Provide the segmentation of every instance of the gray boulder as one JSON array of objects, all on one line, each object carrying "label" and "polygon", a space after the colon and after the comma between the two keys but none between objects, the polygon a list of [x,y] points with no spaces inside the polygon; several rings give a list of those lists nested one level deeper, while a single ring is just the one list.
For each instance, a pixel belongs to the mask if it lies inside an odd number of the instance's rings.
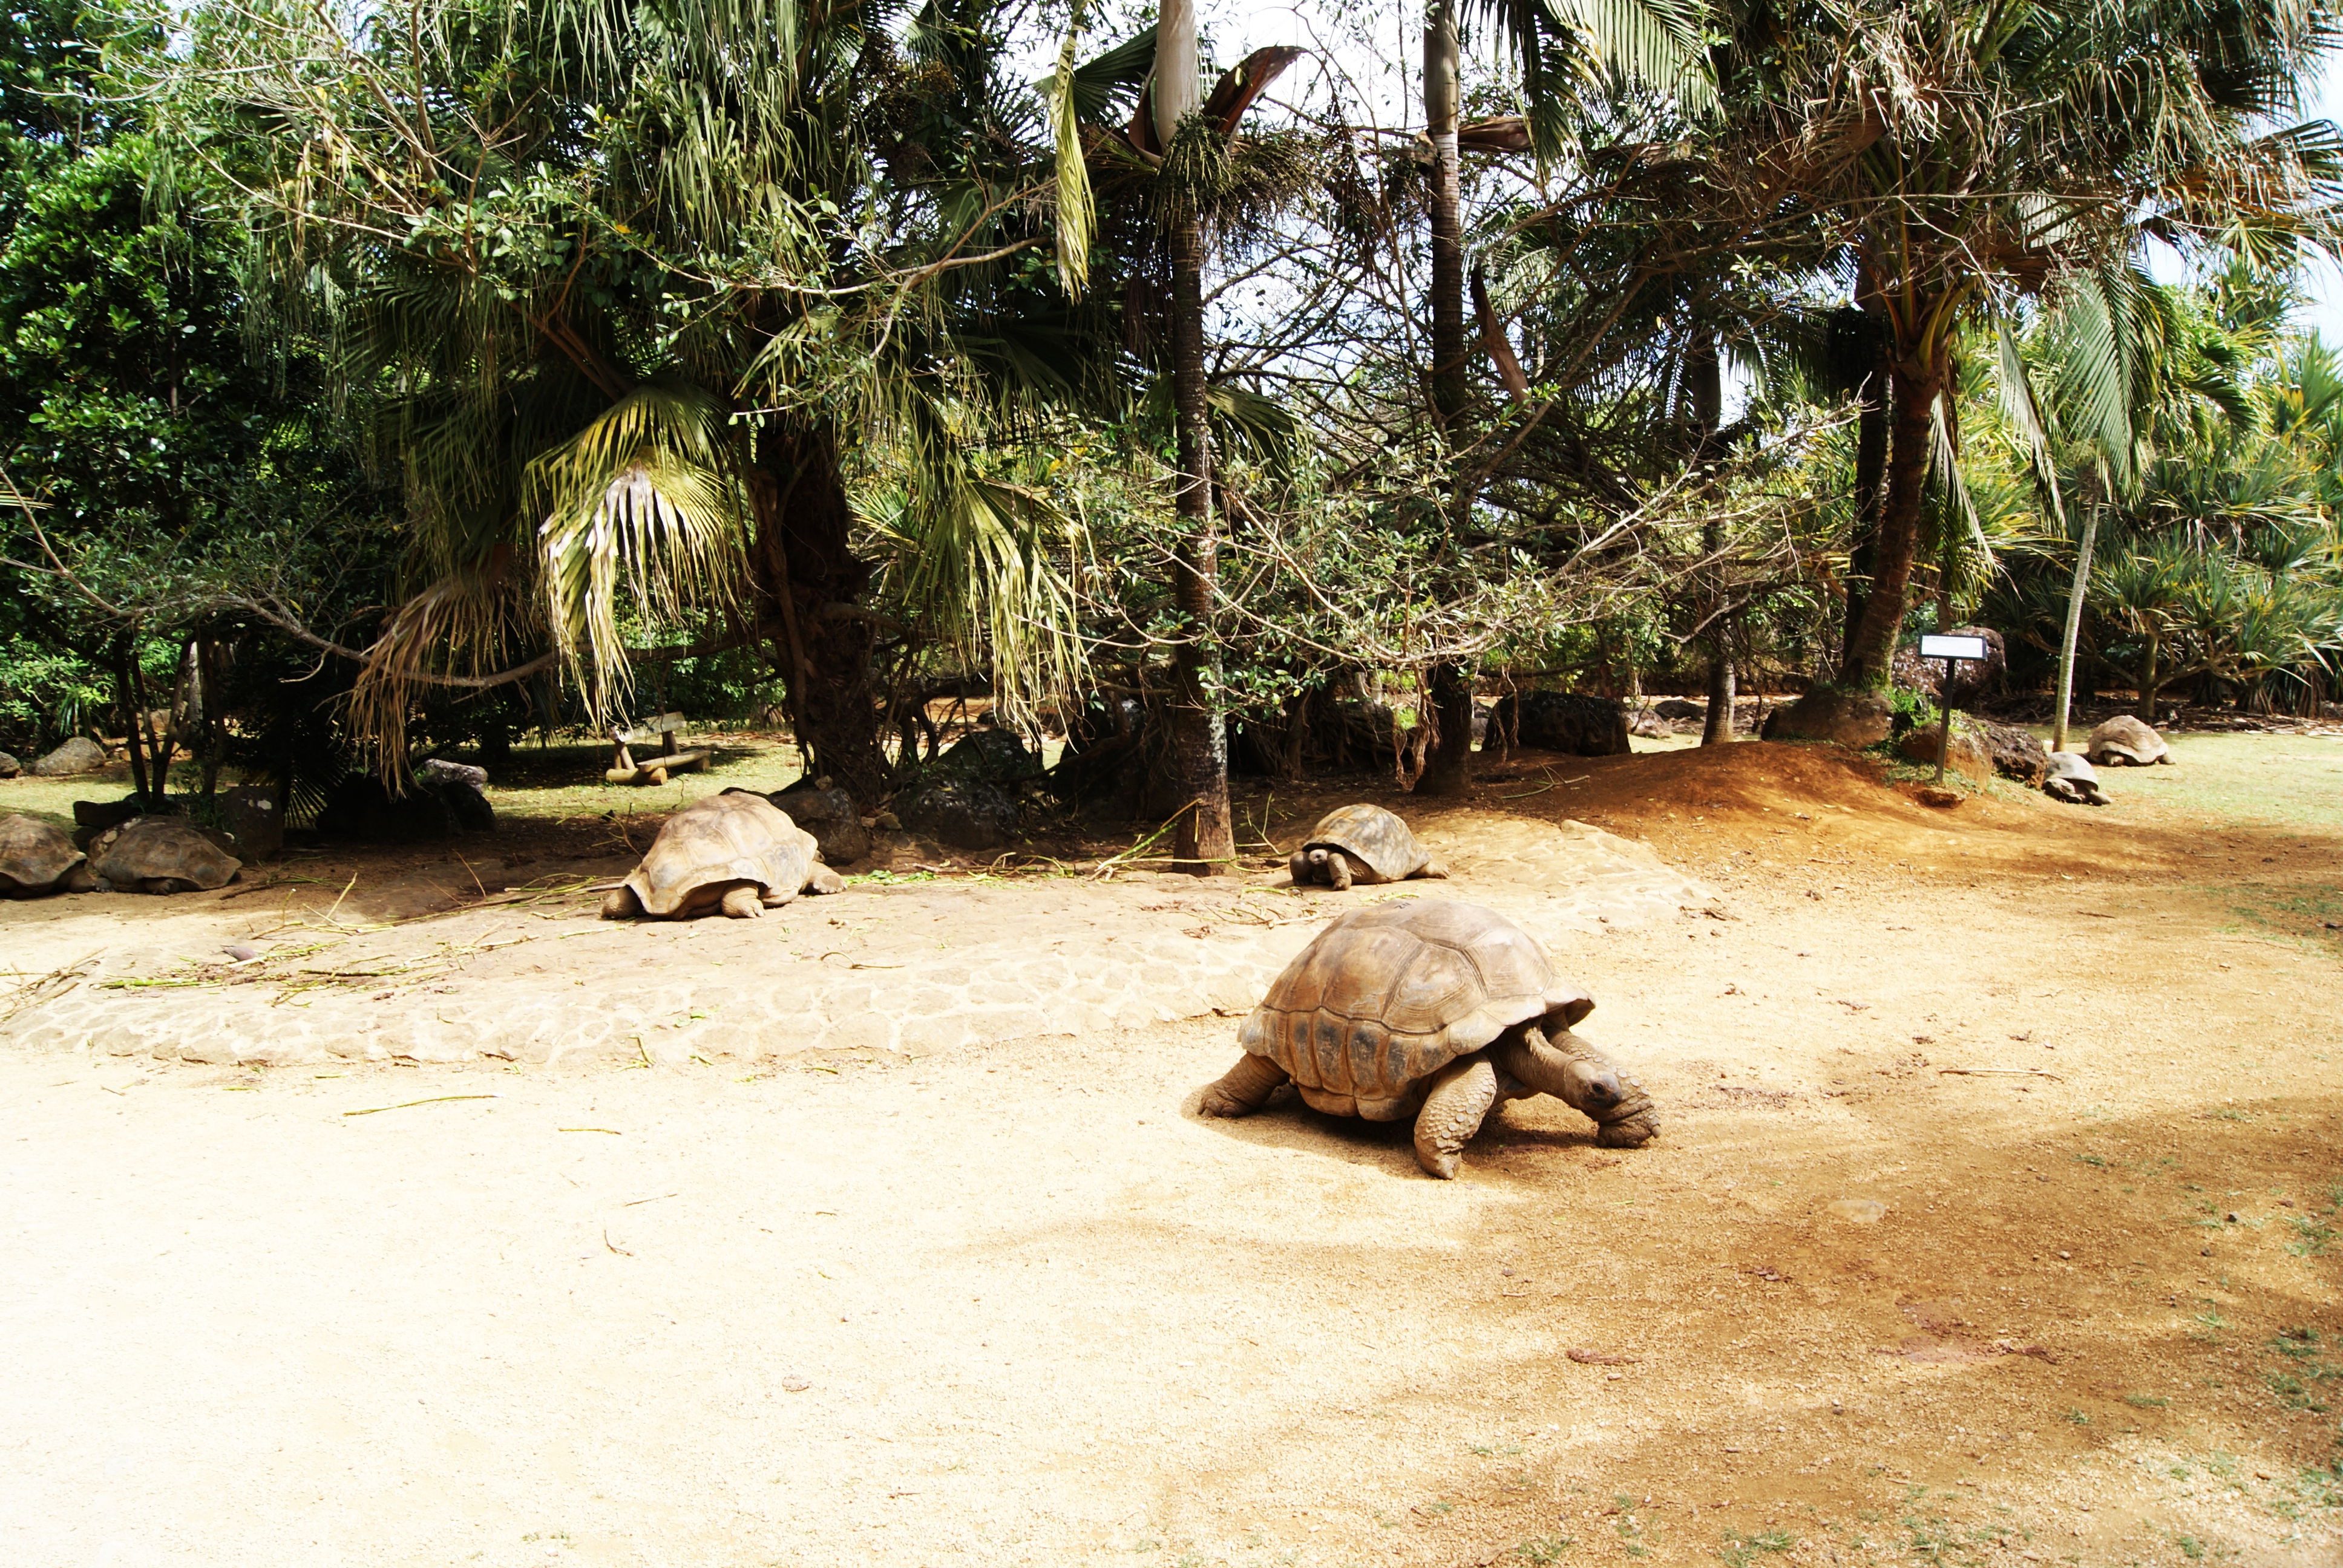
[{"label": "gray boulder", "polygon": [[25,771],[36,777],[66,777],[96,771],[105,767],[108,759],[106,751],[88,738],[76,736],[68,739],[50,752],[25,767]]},{"label": "gray boulder", "polygon": [[2044,782],[2047,756],[2046,749],[2040,739],[2020,727],[1981,721],[1978,728],[1992,758],[1995,771],[2004,778],[2036,788]]},{"label": "gray boulder", "polygon": [[22,766],[17,758],[0,750],[0,779],[15,778],[22,772]]},{"label": "gray boulder", "polygon": [[1629,721],[1625,708],[1618,699],[1578,693],[1532,691],[1504,697],[1497,702],[1492,719],[1492,733],[1504,743],[1589,757],[1627,754],[1631,750]]},{"label": "gray boulder", "polygon": [[824,781],[803,781],[768,797],[772,804],[813,838],[825,863],[834,867],[849,865],[865,859],[870,852],[871,838],[847,792]]},{"label": "gray boulder", "polygon": [[996,784],[1013,784],[1042,777],[1042,762],[1012,730],[986,725],[970,731],[944,753],[935,766],[940,769]]},{"label": "gray boulder", "polygon": [[1843,690],[1835,688],[1818,688],[1804,694],[1789,707],[1775,710],[1767,719],[1761,733],[1768,740],[1815,740],[1831,742],[1859,749],[1886,740],[1893,728],[1894,707],[1886,689]]},{"label": "gray boulder", "polygon": [[1003,790],[984,779],[938,773],[918,781],[893,801],[893,812],[906,830],[927,836],[953,848],[976,850],[996,849],[1007,843],[1018,829],[1018,804]]},{"label": "gray boulder", "polygon": [[484,791],[488,781],[488,772],[480,767],[452,762],[435,758],[425,760],[415,767],[415,778],[418,782],[437,786],[456,783],[461,784],[475,791]]}]

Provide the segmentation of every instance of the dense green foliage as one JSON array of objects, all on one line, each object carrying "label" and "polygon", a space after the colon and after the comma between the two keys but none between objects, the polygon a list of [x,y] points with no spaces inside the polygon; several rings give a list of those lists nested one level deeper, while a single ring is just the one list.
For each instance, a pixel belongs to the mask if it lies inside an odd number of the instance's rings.
[{"label": "dense green foliage", "polygon": [[[2296,119],[2299,84],[2337,35],[2328,5],[2117,0],[2067,6],[1865,1],[1463,9],[1461,151],[1373,133],[1346,77],[1266,50],[1205,81],[1200,114],[1167,138],[1151,116],[1155,33],[987,0],[830,10],[779,0],[406,0],[366,8],[215,0],[176,12],[99,0],[12,9],[0,45],[0,742],[24,751],[163,707],[206,762],[314,771],[677,705],[708,719],[777,716],[860,798],[885,795],[932,693],[984,689],[1019,723],[1135,704],[1145,725],[1207,701],[1240,722],[1239,766],[1305,767],[1375,699],[1423,735],[1468,683],[1691,687],[1722,660],[1769,680],[1877,682],[1918,629],[1982,617],[2007,633],[2020,685],[2048,681],[2086,524],[2097,543],[2076,639],[2082,687],[2290,706],[2331,699],[2343,648],[2343,361],[2287,324],[2297,268],[2337,242],[2343,137]],[[1468,283],[1463,358],[1434,353],[1425,257],[1447,166]],[[1182,485],[1202,437],[1175,438],[1180,333],[1202,309],[1209,487]],[[2159,246],[2200,281],[2157,285],[2143,270]],[[1178,292],[1190,244],[1204,247],[1204,305]],[[1386,13],[1330,17],[1367,48]]]}]

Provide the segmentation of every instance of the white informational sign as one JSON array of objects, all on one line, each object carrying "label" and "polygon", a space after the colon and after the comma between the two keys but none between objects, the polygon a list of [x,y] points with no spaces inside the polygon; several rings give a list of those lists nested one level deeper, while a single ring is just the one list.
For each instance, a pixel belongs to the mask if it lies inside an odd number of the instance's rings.
[{"label": "white informational sign", "polygon": [[1920,638],[1919,654],[1925,658],[1983,661],[1989,658],[1987,641],[1982,637],[1943,635],[1925,635]]}]

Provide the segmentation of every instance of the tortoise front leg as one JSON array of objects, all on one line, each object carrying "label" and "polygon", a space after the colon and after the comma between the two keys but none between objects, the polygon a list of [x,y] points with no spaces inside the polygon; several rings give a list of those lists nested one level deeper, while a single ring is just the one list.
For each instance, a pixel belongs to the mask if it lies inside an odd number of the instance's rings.
[{"label": "tortoise front leg", "polygon": [[1206,1116],[1230,1118],[1242,1117],[1260,1109],[1277,1087],[1288,1081],[1289,1074],[1273,1061],[1247,1051],[1229,1071],[1205,1090],[1199,1110]]},{"label": "tortoise front leg", "polygon": [[1338,849],[1325,851],[1325,869],[1328,882],[1335,891],[1346,891],[1352,887],[1353,880],[1353,868],[1348,855]]},{"label": "tortoise front leg", "polygon": [[1458,1172],[1461,1151],[1477,1131],[1497,1097],[1498,1072],[1484,1055],[1477,1054],[1453,1060],[1435,1074],[1414,1125],[1413,1145],[1420,1166],[1435,1178],[1453,1179]]},{"label": "tortoise front leg", "polygon": [[1597,1144],[1605,1147],[1636,1147],[1654,1137],[1658,1130],[1655,1106],[1638,1082],[1568,1029],[1556,1029],[1542,1038],[1534,1028],[1522,1030],[1490,1050],[1503,1070],[1534,1090],[1558,1097],[1598,1122]]}]

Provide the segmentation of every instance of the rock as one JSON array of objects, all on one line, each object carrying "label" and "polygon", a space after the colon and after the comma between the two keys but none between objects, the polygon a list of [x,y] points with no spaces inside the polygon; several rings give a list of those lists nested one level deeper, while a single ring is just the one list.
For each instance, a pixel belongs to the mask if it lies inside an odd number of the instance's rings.
[{"label": "rock", "polygon": [[1706,721],[1706,705],[1678,698],[1662,699],[1653,709],[1660,718],[1673,721]]},{"label": "rock", "polygon": [[1987,658],[1981,661],[1955,661],[1951,684],[1946,687],[1944,677],[1946,660],[1921,658],[1916,645],[1899,648],[1893,658],[1892,675],[1894,685],[1925,692],[1933,699],[1948,701],[1956,709],[1973,708],[1978,699],[2000,686],[2006,668],[2006,647],[2001,633],[1988,627],[1965,626],[1949,628],[1946,635],[1980,638],[1986,645]]},{"label": "rock", "polygon": [[25,767],[25,771],[36,777],[65,777],[95,771],[106,766],[108,759],[106,750],[87,738],[76,736],[70,739],[51,751]]},{"label": "rock", "polygon": [[980,779],[936,773],[916,782],[893,802],[893,812],[906,830],[927,835],[950,847],[970,849],[996,849],[1008,842],[1019,825],[1017,803],[997,786]]},{"label": "rock", "polygon": [[285,828],[278,790],[271,784],[243,784],[223,790],[218,797],[222,819],[236,840],[239,856],[248,860],[277,853],[282,849]]},{"label": "rock", "polygon": [[1921,804],[1934,809],[1947,809],[1958,807],[1964,799],[1957,791],[1932,784],[1917,787],[1915,797]]},{"label": "rock", "polygon": [[476,791],[484,791],[488,779],[486,769],[477,766],[456,763],[434,758],[419,763],[415,769],[415,777],[418,782],[438,786],[459,782]]},{"label": "rock", "polygon": [[[1952,729],[1947,768],[1982,784],[1992,779],[1995,770],[1992,752],[1973,724],[1956,717]],[[1914,728],[1897,743],[1896,749],[1906,760],[1932,767],[1938,759],[1939,729],[1934,725]]]},{"label": "rock", "polygon": [[407,842],[437,839],[469,831],[490,831],[496,827],[493,808],[478,790],[460,781],[434,785],[420,780],[402,797],[392,798],[379,779],[368,773],[348,777],[334,787],[316,823],[320,833],[327,838],[375,841]]},{"label": "rock", "polygon": [[16,758],[4,751],[0,751],[0,779],[8,779],[17,777],[23,770],[22,766]]},{"label": "rock", "polygon": [[768,798],[801,829],[813,836],[824,862],[835,868],[860,861],[870,853],[871,836],[856,810],[850,797],[842,789],[820,781],[802,779]]},{"label": "rock", "polygon": [[1825,687],[1808,691],[1788,707],[1775,710],[1766,720],[1761,732],[1766,740],[1820,740],[1860,749],[1888,739],[1895,711],[1890,695],[1885,689],[1851,691]]},{"label": "rock", "polygon": [[1671,737],[1675,733],[1674,724],[1652,709],[1642,709],[1635,714],[1629,724],[1631,735],[1641,738],[1656,739]]},{"label": "rock", "polygon": [[2043,743],[2027,730],[2015,726],[1980,721],[1977,727],[1992,759],[1994,770],[2002,777],[2030,787],[2038,787],[2044,779],[2047,752]]},{"label": "rock", "polygon": [[[115,801],[75,801],[73,809],[76,828],[74,837],[76,846],[87,849],[96,838],[106,831],[148,812],[149,803],[142,797],[132,795]],[[157,814],[167,814],[168,806],[160,806]]]},{"label": "rock", "polygon": [[1848,1198],[1831,1201],[1825,1210],[1831,1216],[1851,1223],[1863,1224],[1876,1223],[1883,1220],[1887,1211],[1885,1204],[1875,1200],[1854,1198]]},{"label": "rock", "polygon": [[2084,748],[2084,754],[2097,766],[2142,766],[2171,762],[2168,746],[2156,730],[2134,716],[2118,715],[2094,728]]},{"label": "rock", "polygon": [[1533,690],[1500,699],[1492,718],[1493,732],[1502,743],[1590,757],[1627,754],[1631,750],[1629,719],[1624,705],[1617,699],[1584,694]]},{"label": "rock", "polygon": [[1493,712],[1493,705],[1475,699],[1473,706],[1472,724],[1473,745],[1477,748],[1484,745]]},{"label": "rock", "polygon": [[1018,735],[1007,729],[990,726],[971,729],[944,753],[934,766],[941,770],[995,784],[1010,785],[1041,777],[1043,769],[1040,758],[1031,751]]}]

